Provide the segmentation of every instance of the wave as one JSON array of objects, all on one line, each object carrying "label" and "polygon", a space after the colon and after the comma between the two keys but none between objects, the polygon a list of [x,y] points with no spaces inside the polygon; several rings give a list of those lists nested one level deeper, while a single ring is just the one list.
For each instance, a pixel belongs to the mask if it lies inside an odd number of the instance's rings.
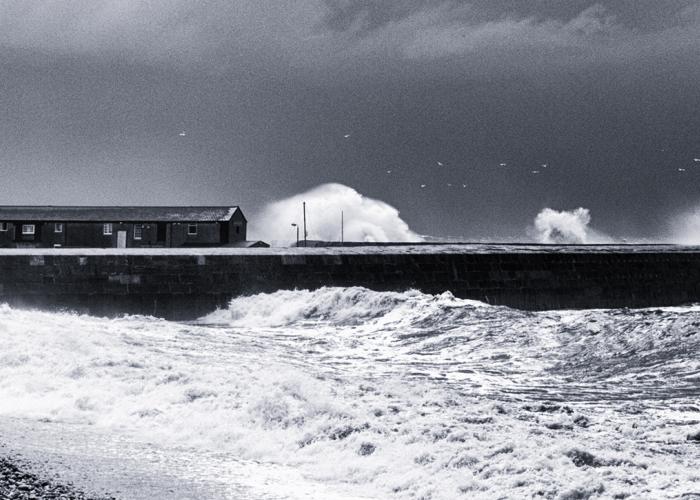
[{"label": "wave", "polygon": [[535,218],[533,226],[528,229],[528,233],[541,243],[550,244],[590,244],[615,243],[614,239],[590,227],[591,216],[588,208],[579,207],[573,210],[565,210],[559,211],[548,208],[542,209]]},{"label": "wave", "polygon": [[228,308],[217,311],[201,319],[200,323],[212,323],[251,327],[270,326],[287,326],[310,321],[324,322],[340,326],[361,324],[370,321],[384,323],[395,323],[408,324],[431,321],[436,325],[450,318],[451,313],[457,311],[464,314],[479,307],[489,307],[485,304],[477,301],[457,299],[449,291],[439,295],[428,295],[415,290],[403,292],[379,292],[360,287],[323,287],[316,290],[282,290],[269,294],[260,294],[235,298],[229,303]]},{"label": "wave", "polygon": [[[611,496],[621,491],[644,496],[650,475],[671,485],[664,494],[683,494],[695,473],[696,448],[674,445],[681,455],[664,455],[653,442],[684,442],[693,418],[697,419],[700,375],[696,361],[700,346],[700,311],[698,307],[622,310],[526,312],[459,299],[450,294],[429,295],[416,291],[378,292],[360,288],[320,288],[241,297],[192,325],[145,317],[99,318],[71,314],[24,311],[0,305],[0,415],[53,422],[59,432],[63,422],[81,423],[140,439],[175,455],[181,447],[294,468],[311,481],[337,485],[373,497],[424,498],[521,497],[543,491],[550,497],[600,486]],[[656,461],[672,463],[666,469],[653,466]]]},{"label": "wave", "polygon": [[304,228],[301,224],[303,219],[302,204],[306,203],[306,215],[308,238],[312,240],[337,241],[341,240],[341,211],[344,215],[343,223],[345,241],[383,242],[409,242],[422,241],[423,238],[411,230],[408,225],[401,217],[397,209],[383,201],[367,197],[348,186],[337,183],[327,183],[315,187],[303,193],[298,194],[268,204],[255,218],[259,233],[255,237],[269,241],[291,241],[294,237],[292,222],[299,224],[303,235]]},{"label": "wave", "polygon": [[[323,287],[316,290],[284,290],[236,298],[226,307],[199,319],[198,324],[254,329],[264,328],[325,329],[338,337],[349,330],[356,339],[380,336],[395,341],[394,349],[407,344],[415,350],[415,342],[422,342],[423,354],[440,349],[457,356],[482,352],[487,358],[497,349],[520,349],[522,353],[551,361],[551,367],[571,370],[578,366],[594,366],[600,372],[617,366],[618,372],[646,367],[652,360],[659,359],[668,367],[674,359],[684,360],[699,348],[700,306],[665,308],[530,312],[458,298],[449,292],[433,295],[411,290],[404,292],[379,292],[360,287]],[[624,359],[626,363],[613,363],[612,359]]]}]

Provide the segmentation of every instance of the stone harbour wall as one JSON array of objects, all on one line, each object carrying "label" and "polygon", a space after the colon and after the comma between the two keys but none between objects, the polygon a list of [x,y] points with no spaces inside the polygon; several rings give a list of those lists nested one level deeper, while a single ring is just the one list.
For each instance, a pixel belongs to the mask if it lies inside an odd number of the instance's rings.
[{"label": "stone harbour wall", "polygon": [[286,289],[312,289],[324,286],[361,286],[376,290],[401,291],[414,288],[426,293],[452,292],[455,296],[528,310],[667,306],[700,302],[700,252],[567,252],[414,253],[350,253],[306,254],[298,251],[290,254],[127,254],[76,255],[72,254],[0,254],[0,302],[21,307],[74,311],[100,315],[131,313],[146,314],[177,320],[193,319],[222,306],[235,296]]}]

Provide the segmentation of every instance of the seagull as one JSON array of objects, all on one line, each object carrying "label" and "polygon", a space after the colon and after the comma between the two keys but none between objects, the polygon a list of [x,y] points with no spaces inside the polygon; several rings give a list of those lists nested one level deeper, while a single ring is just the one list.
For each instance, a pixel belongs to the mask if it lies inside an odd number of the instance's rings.
[{"label": "seagull", "polygon": [[466,184],[462,184],[462,187],[465,188],[468,186]]},{"label": "seagull", "polygon": [[678,168],[678,171],[680,172],[684,172],[687,170],[684,168]]},{"label": "seagull", "polygon": [[531,173],[534,174],[538,174],[541,172],[538,170],[532,170]]},{"label": "seagull", "polygon": [[447,183],[448,188],[449,187],[452,187],[452,184],[451,183]]},{"label": "seagull", "polygon": [[426,184],[420,184],[422,185],[419,187],[424,188],[426,187]]},{"label": "seagull", "polygon": [[391,170],[388,170],[386,171],[388,175],[389,174],[393,171]]},{"label": "seagull", "polygon": [[548,164],[544,163],[542,164],[541,165],[542,168],[547,168]]},{"label": "seagull", "polygon": [[181,131],[179,134],[180,137],[185,137],[187,135],[185,131]]},{"label": "seagull", "polygon": [[350,138],[351,136],[351,134],[345,134],[343,137],[346,139]]},{"label": "seagull", "polygon": [[500,163],[499,166],[504,167],[508,165],[505,163]]},{"label": "seagull", "polygon": [[694,158],[694,162],[700,162],[700,158]]},{"label": "seagull", "polygon": [[439,161],[437,161],[437,165],[439,166],[443,166],[443,163]]}]

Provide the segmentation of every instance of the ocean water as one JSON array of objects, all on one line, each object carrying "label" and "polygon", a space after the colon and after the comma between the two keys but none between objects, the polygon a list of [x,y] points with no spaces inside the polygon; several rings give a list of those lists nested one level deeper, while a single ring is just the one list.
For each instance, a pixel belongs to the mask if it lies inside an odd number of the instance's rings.
[{"label": "ocean water", "polygon": [[109,319],[70,314],[27,311],[0,306],[0,440],[30,456],[46,456],[77,484],[110,489],[125,498],[527,498],[700,498],[700,443],[687,438],[700,431],[700,307],[611,310],[526,312],[454,298],[451,294],[376,292],[361,288],[325,288],[314,291],[284,291],[234,299],[227,308],[186,324],[138,316]]}]

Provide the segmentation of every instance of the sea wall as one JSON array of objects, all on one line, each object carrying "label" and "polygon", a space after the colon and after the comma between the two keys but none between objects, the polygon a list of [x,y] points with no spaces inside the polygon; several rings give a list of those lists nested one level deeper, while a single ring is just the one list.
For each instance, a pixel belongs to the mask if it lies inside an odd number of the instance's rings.
[{"label": "sea wall", "polygon": [[104,315],[127,313],[149,314],[172,319],[192,319],[225,304],[234,296],[285,289],[331,286],[362,286],[377,290],[403,290],[414,288],[427,293],[451,292],[459,297],[530,310],[569,308],[599,308],[665,306],[700,302],[700,250],[667,251],[629,249],[574,251],[531,248],[527,251],[455,249],[451,251],[409,250],[394,251],[385,247],[381,252],[335,249],[296,249],[292,251],[239,251],[222,252],[199,250],[190,252],[114,253],[82,254],[78,251],[56,250],[0,253],[0,303],[46,309],[65,309]]}]

